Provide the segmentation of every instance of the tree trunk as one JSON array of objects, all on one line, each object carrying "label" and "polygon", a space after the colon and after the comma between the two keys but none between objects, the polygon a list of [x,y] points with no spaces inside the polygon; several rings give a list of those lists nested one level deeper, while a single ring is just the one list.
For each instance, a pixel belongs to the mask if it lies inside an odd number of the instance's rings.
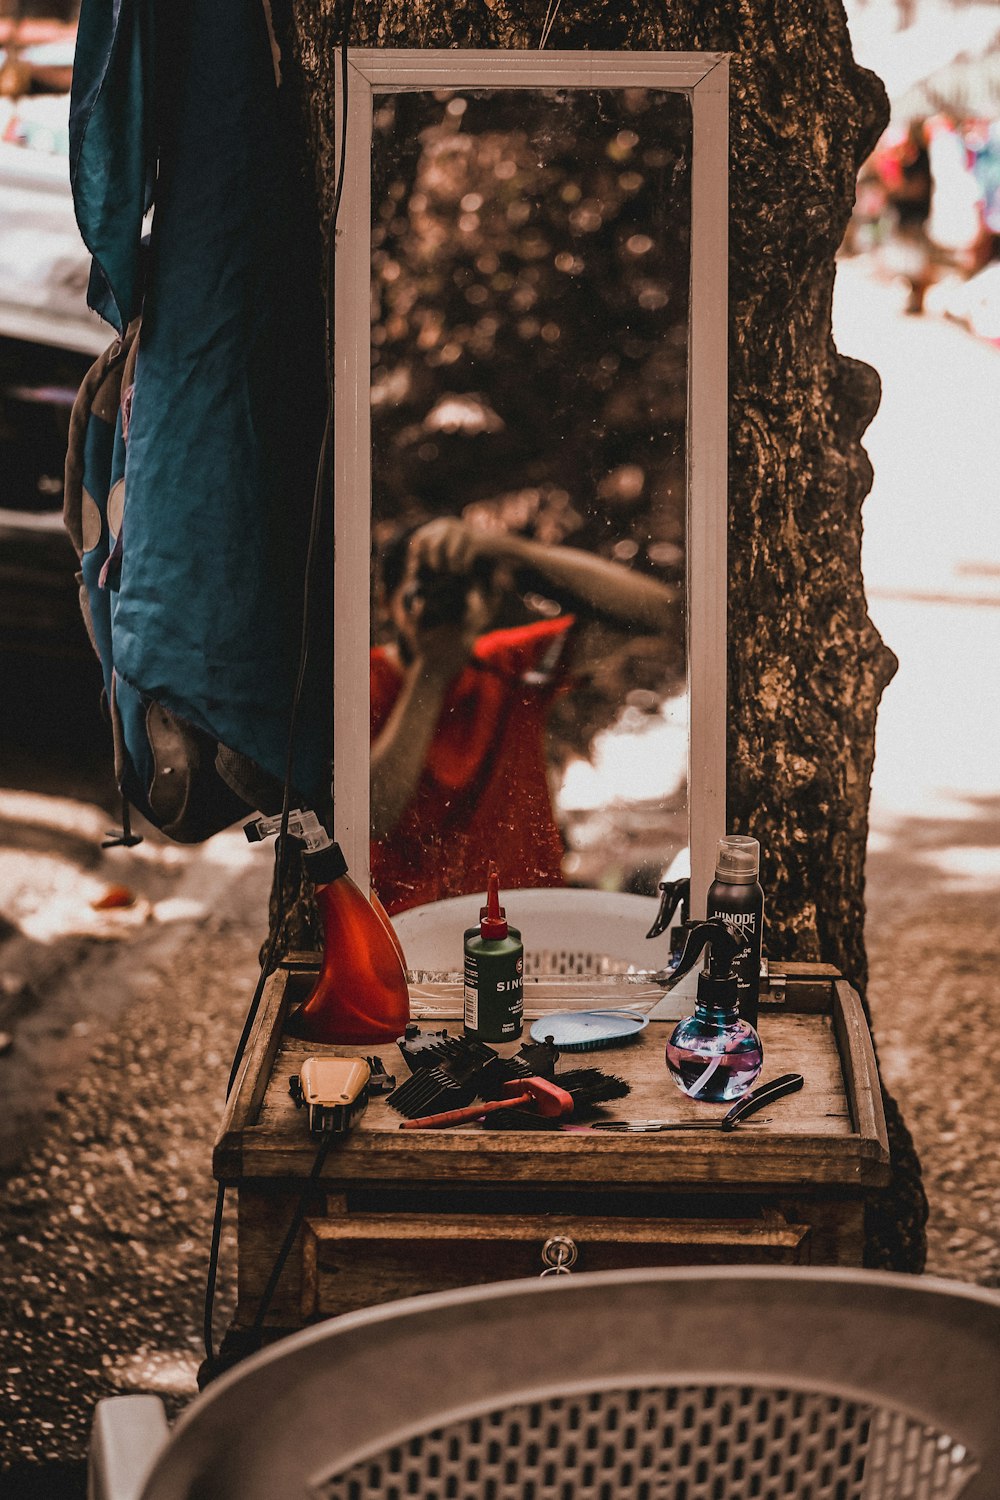
[{"label": "tree trunk", "polygon": [[[832,961],[865,990],[864,867],[876,707],[896,664],[867,615],[860,565],[861,509],[872,475],[860,438],[877,408],[881,387],[873,369],[838,355],[830,335],[835,256],[850,216],[857,170],[887,122],[887,100],[879,79],[855,64],[840,0],[733,0],[617,3],[607,0],[562,0],[547,45],[558,50],[719,50],[731,53],[730,263],[729,657],[728,823],[732,830],[752,832],[762,842],[768,953],[777,959]],[[547,13],[543,1],[473,0],[458,5],[436,0],[361,0],[353,15],[351,42],[362,46],[536,48]],[[324,217],[329,213],[335,181],[332,139],[340,9],[330,0],[290,0],[291,17],[276,18],[293,80],[302,90]],[[892,1099],[886,1100],[897,1174],[894,1202],[871,1227],[869,1261],[906,1270],[923,1266],[925,1203],[912,1144]]]}]

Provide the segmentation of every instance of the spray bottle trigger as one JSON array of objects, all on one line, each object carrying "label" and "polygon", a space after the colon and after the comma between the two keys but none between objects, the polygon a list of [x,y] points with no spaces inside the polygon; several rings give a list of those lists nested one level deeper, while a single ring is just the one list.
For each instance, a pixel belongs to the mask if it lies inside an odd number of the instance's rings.
[{"label": "spray bottle trigger", "polygon": [[686,942],[678,964],[663,987],[669,991],[692,969],[703,950],[710,947],[709,971],[713,978],[728,979],[733,961],[742,944],[742,939],[733,924],[723,917],[716,917],[694,925],[689,931]]},{"label": "spray bottle trigger", "polygon": [[681,923],[686,924],[689,919],[690,880],[688,876],[669,882],[660,882],[659,889],[661,896],[659,910],[650,929],[646,935],[647,939],[655,938],[666,930],[678,906],[681,906]]},{"label": "spray bottle trigger", "polygon": [[[301,842],[309,853],[319,852],[330,847],[333,841],[314,812],[308,809],[293,809],[287,815],[287,836]],[[248,842],[259,842],[280,832],[285,815],[281,814],[269,817],[261,815],[243,824],[243,830]]]}]

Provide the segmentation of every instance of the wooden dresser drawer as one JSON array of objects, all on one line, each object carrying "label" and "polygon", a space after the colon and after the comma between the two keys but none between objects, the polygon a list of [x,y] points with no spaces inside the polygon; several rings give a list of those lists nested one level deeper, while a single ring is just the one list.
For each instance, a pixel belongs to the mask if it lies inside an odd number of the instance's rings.
[{"label": "wooden dresser drawer", "polygon": [[798,1264],[809,1260],[809,1225],[787,1222],[775,1213],[747,1219],[664,1219],[491,1216],[385,1214],[348,1216],[306,1220],[303,1245],[302,1319],[327,1317],[386,1300],[452,1287],[540,1275],[559,1258],[559,1240],[574,1271],[588,1271],[673,1264],[742,1263]]}]

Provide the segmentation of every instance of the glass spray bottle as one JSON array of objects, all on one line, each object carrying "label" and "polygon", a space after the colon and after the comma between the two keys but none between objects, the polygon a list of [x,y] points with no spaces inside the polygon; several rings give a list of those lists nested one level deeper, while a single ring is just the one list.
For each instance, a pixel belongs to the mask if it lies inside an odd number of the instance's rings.
[{"label": "glass spray bottle", "polygon": [[733,964],[744,942],[740,931],[721,917],[692,926],[681,958],[665,987],[670,990],[692,968],[701,951],[706,950],[706,964],[698,979],[695,1013],[676,1024],[666,1046],[666,1064],[677,1086],[690,1097],[712,1103],[736,1099],[748,1090],[762,1070],[763,1049],[755,1028],[739,1015],[737,976]]}]

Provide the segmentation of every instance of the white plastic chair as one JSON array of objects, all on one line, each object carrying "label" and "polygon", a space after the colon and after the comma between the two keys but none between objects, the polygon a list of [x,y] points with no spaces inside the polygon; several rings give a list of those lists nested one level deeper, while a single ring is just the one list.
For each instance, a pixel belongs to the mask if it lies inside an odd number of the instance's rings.
[{"label": "white plastic chair", "polygon": [[[648,942],[646,936],[660,906],[657,898],[584,889],[505,889],[501,898],[509,920],[521,929],[525,946],[525,972],[588,976],[626,972],[630,965],[639,969],[664,967],[668,955],[667,936]],[[462,968],[462,936],[465,929],[478,922],[484,895],[477,893],[447,899],[407,910],[392,917],[411,971],[429,972],[454,971]]]},{"label": "white plastic chair", "polygon": [[944,1281],[842,1269],[739,1267],[607,1272],[466,1288],[375,1307],[328,1321],[281,1340],[224,1375],[192,1404],[169,1437],[152,1438],[132,1472],[145,1468],[146,1482],[109,1486],[106,1475],[126,1472],[133,1409],[148,1423],[148,1397],[119,1397],[100,1403],[91,1460],[90,1500],[493,1500],[956,1500],[995,1500],[1000,1472],[1000,1294]]}]

